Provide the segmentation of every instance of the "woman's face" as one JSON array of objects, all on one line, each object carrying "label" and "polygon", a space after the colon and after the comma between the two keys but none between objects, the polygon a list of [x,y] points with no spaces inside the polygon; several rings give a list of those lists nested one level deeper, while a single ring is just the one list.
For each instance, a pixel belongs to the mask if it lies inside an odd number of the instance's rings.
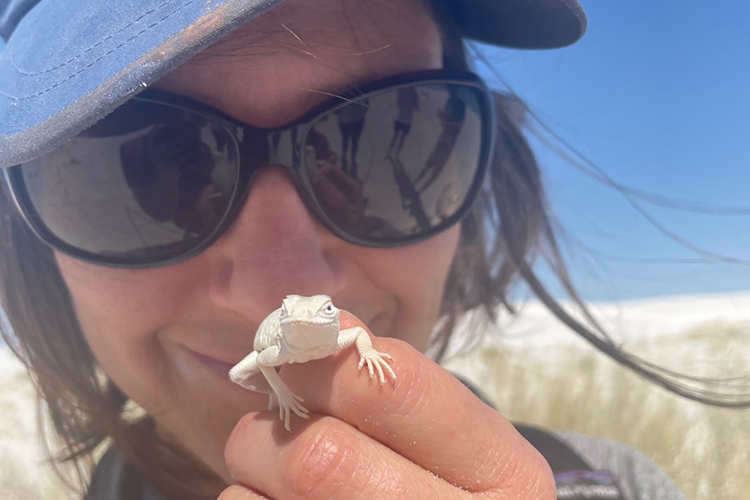
[{"label": "woman's face", "polygon": [[[337,306],[355,313],[376,335],[398,337],[423,350],[437,315],[447,271],[457,245],[457,226],[425,242],[396,249],[359,248],[332,235],[307,211],[284,168],[271,166],[259,172],[247,201],[234,225],[219,241],[201,255],[180,264],[153,269],[125,270],[94,266],[57,254],[57,261],[70,290],[84,333],[102,367],[122,390],[154,416],[161,431],[184,446],[228,480],[223,458],[224,445],[237,420],[246,412],[266,409],[267,397],[233,385],[227,378],[228,369],[252,350],[254,334],[260,322],[289,294],[328,294]],[[292,0],[271,11],[162,79],[158,86],[205,102],[249,124],[266,128],[288,123],[331,94],[359,83],[390,75],[442,66],[439,31],[419,0],[382,1]]]}]

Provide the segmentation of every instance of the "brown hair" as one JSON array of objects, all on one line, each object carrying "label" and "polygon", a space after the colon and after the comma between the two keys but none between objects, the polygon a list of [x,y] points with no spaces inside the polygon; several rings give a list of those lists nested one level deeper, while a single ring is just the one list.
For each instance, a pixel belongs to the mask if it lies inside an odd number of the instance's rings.
[{"label": "brown hair", "polygon": [[[155,435],[153,420],[147,415],[135,419],[128,415],[128,397],[110,381],[98,366],[81,330],[65,283],[57,267],[51,250],[37,239],[13,207],[8,192],[0,197],[0,240],[3,246],[0,252],[1,300],[13,330],[2,334],[10,348],[29,368],[62,446],[62,452],[53,454],[57,463],[74,463],[79,479],[85,484],[93,466],[95,450],[111,441],[140,473],[169,498],[202,498],[193,493],[207,484],[221,488],[221,480],[199,462]],[[507,96],[497,95],[497,153],[492,162],[490,175],[472,211],[462,222],[460,244],[447,279],[438,330],[431,341],[435,358],[443,358],[460,314],[481,308],[491,320],[500,305],[509,306],[504,293],[520,273],[542,299],[546,293],[527,265],[543,248],[575,298],[556,246],[537,162],[519,127],[505,105],[518,100]],[[444,66],[455,69],[468,69],[465,51],[460,35],[438,0],[431,0],[435,15],[444,31]],[[627,357],[615,347],[593,343],[621,362]],[[644,372],[639,364],[631,361],[631,368]]]}]

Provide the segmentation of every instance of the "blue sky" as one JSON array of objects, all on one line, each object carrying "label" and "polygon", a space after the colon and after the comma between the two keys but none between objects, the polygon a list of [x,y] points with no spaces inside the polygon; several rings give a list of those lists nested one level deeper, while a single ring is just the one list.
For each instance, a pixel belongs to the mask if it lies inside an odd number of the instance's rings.
[{"label": "blue sky", "polygon": [[[582,1],[590,20],[586,36],[572,47],[554,51],[516,51],[485,47],[481,49],[499,73],[547,125],[617,181],[631,187],[666,196],[699,202],[701,207],[743,207],[748,215],[704,215],[641,203],[651,216],[670,231],[706,251],[748,261],[732,265],[687,249],[656,230],[616,191],[584,175],[535,141],[549,188],[550,198],[557,217],[569,235],[566,246],[576,282],[586,299],[604,300],[692,293],[709,293],[750,289],[750,86],[750,31],[747,27],[750,4],[741,2],[660,2],[636,0],[625,2]],[[618,257],[610,259],[584,251],[578,242],[598,252]],[[492,74],[481,71],[490,81]]]},{"label": "blue sky", "polygon": [[[750,2],[659,2],[640,0],[621,2],[582,0],[589,17],[589,30],[582,40],[570,48],[552,51],[520,51],[480,47],[504,80],[529,103],[536,116],[618,182],[634,188],[671,197],[700,202],[702,207],[720,206],[750,209],[750,38]],[[641,203],[651,216],[672,232],[704,250],[749,262],[732,264],[688,250],[652,227],[621,195],[580,172],[535,140],[556,218],[566,230],[564,245],[575,281],[584,297],[593,301],[692,293],[710,293],[750,289],[750,215],[705,215]],[[493,78],[487,70],[481,71],[491,82]]]}]

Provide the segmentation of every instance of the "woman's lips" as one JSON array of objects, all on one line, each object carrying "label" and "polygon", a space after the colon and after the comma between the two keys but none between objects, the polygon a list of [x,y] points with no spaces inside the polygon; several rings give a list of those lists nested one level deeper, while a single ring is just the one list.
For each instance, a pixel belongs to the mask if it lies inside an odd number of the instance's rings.
[{"label": "woman's lips", "polygon": [[185,348],[189,357],[194,361],[226,382],[231,383],[228,375],[230,370],[236,363],[227,362],[195,351],[189,348]]},{"label": "woman's lips", "polygon": [[216,371],[225,375],[228,375],[229,371],[234,365],[234,364],[226,362],[207,356],[203,355],[199,353],[195,353],[199,360],[204,363],[212,369]]},{"label": "woman's lips", "polygon": [[256,411],[267,408],[268,395],[262,392],[251,391],[236,384],[229,379],[229,371],[237,363],[224,361],[193,350],[182,345],[182,355],[177,358],[177,368],[181,373],[181,377],[191,388],[200,387],[215,393],[233,394],[246,404],[249,400],[253,405],[247,407],[246,411]]}]

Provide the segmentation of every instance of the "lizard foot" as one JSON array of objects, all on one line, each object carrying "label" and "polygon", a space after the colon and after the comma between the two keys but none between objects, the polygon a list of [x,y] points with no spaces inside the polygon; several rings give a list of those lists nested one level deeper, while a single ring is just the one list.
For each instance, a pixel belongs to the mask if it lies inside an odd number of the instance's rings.
[{"label": "lizard foot", "polygon": [[379,384],[381,388],[385,383],[385,372],[387,372],[390,379],[394,382],[396,381],[396,374],[388,363],[393,361],[391,356],[385,353],[379,352],[373,349],[368,352],[361,353],[361,357],[358,366],[358,370],[361,370],[366,362],[370,379],[372,379],[375,375],[374,371],[377,370],[378,374]]},{"label": "lizard foot", "polygon": [[302,418],[309,418],[309,411],[299,403],[303,400],[300,396],[295,395],[290,391],[283,391],[277,395],[279,406],[279,418],[283,421],[287,431],[291,431],[290,422],[290,416],[292,412]]}]

